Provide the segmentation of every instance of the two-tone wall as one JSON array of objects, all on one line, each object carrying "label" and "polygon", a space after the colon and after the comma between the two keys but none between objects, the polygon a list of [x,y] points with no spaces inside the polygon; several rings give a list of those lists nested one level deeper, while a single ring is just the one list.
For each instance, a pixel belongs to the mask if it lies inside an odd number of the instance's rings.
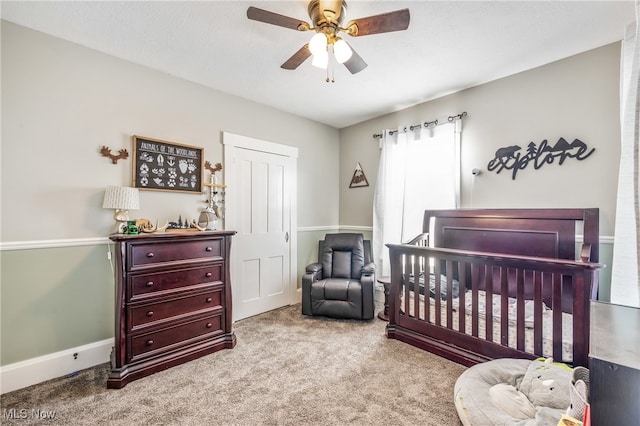
[{"label": "two-tone wall", "polygon": [[[601,272],[600,299],[609,300],[609,295],[620,146],[620,107],[619,103],[620,43],[614,43],[524,72],[472,88],[340,130],[340,226],[361,225],[372,226],[372,206],[380,150],[378,140],[372,137],[385,129],[393,129],[464,112],[468,114],[462,121],[461,152],[461,208],[487,208],[598,207],[600,211],[600,262],[609,266]],[[517,145],[525,152],[530,141],[539,146],[543,139],[554,145],[561,137],[570,142],[578,138],[596,151],[583,161],[569,158],[559,165],[559,158],[536,169],[532,163],[518,172],[514,180],[509,169],[498,173],[487,170],[487,166],[499,148]],[[348,189],[356,162],[361,163],[371,187]],[[483,170],[479,176],[472,176],[472,168]]]},{"label": "two-tone wall", "polygon": [[[114,165],[98,151],[103,144],[115,151],[125,148],[132,152],[131,136],[135,134],[204,148],[205,161],[223,162],[222,132],[230,132],[298,148],[298,224],[301,228],[299,245],[301,254],[308,252],[319,229],[338,228],[339,137],[337,129],[235,97],[73,44],[2,20],[1,25],[2,92],[1,223],[0,362],[2,366],[2,392],[9,389],[13,379],[22,379],[27,371],[43,370],[39,377],[54,377],[109,360],[114,328],[114,278],[107,258],[109,233],[113,228],[113,210],[102,209],[103,192],[108,185],[131,185],[131,157]],[[195,217],[205,204],[206,195],[152,191],[140,191],[140,210],[130,212],[131,217],[159,220]]]},{"label": "two-tone wall", "polygon": [[[108,234],[113,225],[112,211],[100,208],[106,185],[131,185],[131,159],[114,164],[99,155],[99,146],[131,149],[131,136],[136,134],[205,148],[205,160],[222,162],[221,133],[226,131],[298,148],[298,277],[317,256],[317,242],[327,231],[360,232],[371,238],[373,192],[376,182],[379,153],[375,132],[465,111],[462,142],[462,207],[597,207],[601,208],[602,262],[610,264],[619,150],[619,44],[611,45],[340,130],[222,93],[3,21],[1,25],[2,95],[0,294],[0,361],[4,393],[8,382],[22,384],[25,370],[36,379],[54,377],[107,361],[113,338],[113,278],[108,258]],[[514,181],[506,174],[488,173],[486,165],[499,147],[561,138],[582,140],[597,150],[590,159],[522,170]],[[204,195],[141,191],[141,208],[134,217],[163,218],[195,216],[204,205]],[[360,162],[371,185],[365,188],[348,189],[356,162]],[[469,170],[476,167],[485,171],[474,179]]]}]

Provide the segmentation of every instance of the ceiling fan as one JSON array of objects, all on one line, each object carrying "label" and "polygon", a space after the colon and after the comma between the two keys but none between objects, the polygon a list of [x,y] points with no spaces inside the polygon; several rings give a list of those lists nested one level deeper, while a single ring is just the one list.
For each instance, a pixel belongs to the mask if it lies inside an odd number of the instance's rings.
[{"label": "ceiling fan", "polygon": [[308,57],[313,56],[312,65],[327,69],[329,61],[330,51],[338,63],[343,63],[352,74],[358,73],[367,67],[367,63],[360,57],[346,41],[339,37],[339,33],[344,33],[350,36],[355,37],[403,30],[407,29],[410,21],[410,14],[408,8],[349,21],[345,27],[342,26],[347,6],[346,1],[313,0],[308,3],[308,11],[312,24],[293,18],[251,6],[247,10],[247,18],[254,20],[300,31],[315,31],[315,34],[308,43],[303,46],[280,66],[284,69],[293,70],[300,66]]}]

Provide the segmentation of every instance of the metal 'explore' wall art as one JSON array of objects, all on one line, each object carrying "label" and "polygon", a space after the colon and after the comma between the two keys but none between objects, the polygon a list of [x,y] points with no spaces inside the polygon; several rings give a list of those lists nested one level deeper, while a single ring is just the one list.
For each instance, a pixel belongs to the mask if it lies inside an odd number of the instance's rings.
[{"label": "metal 'explore' wall art", "polygon": [[523,170],[531,163],[536,170],[541,168],[544,164],[553,164],[558,158],[558,164],[562,165],[567,158],[573,158],[580,161],[584,160],[594,153],[595,148],[589,149],[587,145],[579,139],[575,139],[569,144],[562,136],[554,146],[549,146],[548,142],[545,138],[538,146],[533,142],[528,143],[526,154],[520,151],[522,148],[516,145],[500,148],[496,151],[495,156],[487,165],[488,171],[495,171],[498,175],[503,169],[511,170],[512,175],[512,180],[515,180],[518,171]]}]

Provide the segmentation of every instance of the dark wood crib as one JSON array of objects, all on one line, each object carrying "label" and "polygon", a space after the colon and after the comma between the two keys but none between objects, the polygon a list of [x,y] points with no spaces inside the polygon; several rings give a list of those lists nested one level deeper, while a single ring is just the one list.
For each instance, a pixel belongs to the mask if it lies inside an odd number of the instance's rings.
[{"label": "dark wood crib", "polygon": [[[423,233],[407,244],[389,244],[391,275],[387,336],[429,351],[467,366],[497,358],[523,358],[552,357],[555,361],[587,366],[589,343],[589,301],[597,298],[599,262],[599,210],[593,209],[489,209],[429,210],[424,213]],[[583,241],[579,246],[575,239],[581,233]]]}]

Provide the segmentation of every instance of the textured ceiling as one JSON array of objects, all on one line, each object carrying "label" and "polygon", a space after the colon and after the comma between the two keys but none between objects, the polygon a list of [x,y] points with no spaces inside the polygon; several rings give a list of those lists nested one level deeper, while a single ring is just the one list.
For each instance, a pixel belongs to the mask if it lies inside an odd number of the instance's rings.
[{"label": "textured ceiling", "polygon": [[408,30],[346,39],[369,66],[353,76],[342,65],[335,68],[335,83],[327,83],[325,71],[312,66],[309,59],[294,71],[283,70],[279,66],[310,39],[311,33],[300,32],[247,19],[246,10],[250,5],[309,22],[306,1],[256,1],[160,1],[18,2],[2,1],[0,11],[2,19],[27,27],[225,92],[339,128],[347,126],[454,92],[532,68],[620,40],[625,26],[635,21],[633,1],[348,1],[346,21],[404,8],[410,8],[411,20]]}]

